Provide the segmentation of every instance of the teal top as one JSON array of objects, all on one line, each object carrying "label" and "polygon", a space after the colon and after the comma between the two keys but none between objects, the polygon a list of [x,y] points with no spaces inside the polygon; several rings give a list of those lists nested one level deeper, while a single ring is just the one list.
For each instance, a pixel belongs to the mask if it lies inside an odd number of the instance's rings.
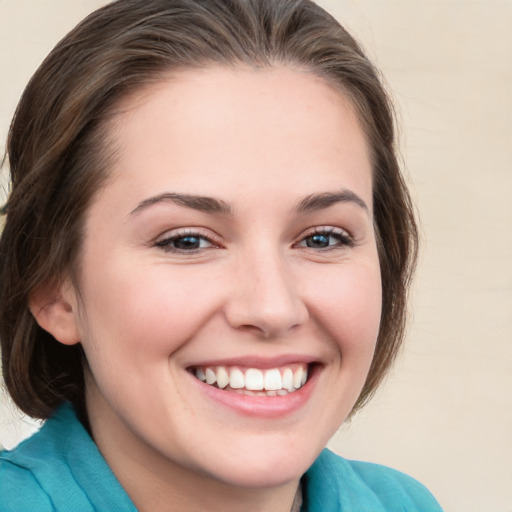
[{"label": "teal top", "polygon": [[[72,407],[66,404],[60,407],[54,416],[45,422],[41,430],[12,450],[0,452],[0,512],[136,512],[136,508],[112,472],[91,438],[77,418]],[[413,479],[401,473],[383,466],[344,459],[325,449],[303,478],[303,512],[442,512],[441,508],[426,488]]]}]

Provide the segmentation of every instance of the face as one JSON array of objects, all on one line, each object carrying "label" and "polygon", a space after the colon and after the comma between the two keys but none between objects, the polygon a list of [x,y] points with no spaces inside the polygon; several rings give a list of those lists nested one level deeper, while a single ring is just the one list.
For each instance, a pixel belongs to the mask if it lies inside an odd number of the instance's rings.
[{"label": "face", "polygon": [[316,76],[284,67],[260,70],[229,70],[222,68],[183,72],[127,100],[112,130],[117,150],[111,181],[99,192],[88,212],[80,268],[80,301],[69,292],[76,327],[88,361],[87,406],[94,438],[113,467],[129,453],[140,462],[150,460],[161,468],[239,486],[276,486],[300,478],[353,407],[368,373],[378,332],[381,307],[380,271],[373,228],[371,167],[366,141],[349,100]]}]

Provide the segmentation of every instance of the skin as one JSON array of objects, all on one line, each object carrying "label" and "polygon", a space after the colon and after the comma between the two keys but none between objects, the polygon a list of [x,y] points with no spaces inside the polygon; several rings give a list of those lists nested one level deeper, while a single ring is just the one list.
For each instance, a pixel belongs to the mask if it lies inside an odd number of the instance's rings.
[{"label": "skin", "polygon": [[[38,322],[64,344],[82,343],[89,364],[86,373],[87,405],[92,435],[107,461],[139,510],[289,511],[300,478],[350,412],[364,383],[374,352],[381,309],[381,280],[373,225],[371,166],[367,144],[350,101],[315,75],[282,66],[269,69],[209,69],[182,72],[127,99],[111,129],[117,150],[111,181],[99,192],[88,211],[80,267],[80,296],[67,281],[53,294],[50,307],[38,309]],[[284,396],[278,412],[259,403],[251,414],[214,399],[188,369],[200,363],[235,359],[255,366],[305,360],[315,362],[314,371],[297,404],[290,408]],[[162,197],[162,193],[214,197],[231,213],[202,211]],[[297,205],[311,194],[337,194],[343,191],[342,199],[298,212]],[[189,234],[201,241],[198,248],[179,250],[176,246]]]}]

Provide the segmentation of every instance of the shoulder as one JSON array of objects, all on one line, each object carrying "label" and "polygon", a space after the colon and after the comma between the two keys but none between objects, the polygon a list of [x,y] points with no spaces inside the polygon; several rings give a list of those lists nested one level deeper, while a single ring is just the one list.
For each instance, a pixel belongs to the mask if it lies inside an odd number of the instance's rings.
[{"label": "shoulder", "polygon": [[0,512],[56,511],[67,512],[73,510],[84,512],[92,512],[96,510],[113,510],[136,511],[134,506],[111,471],[92,440],[79,421],[72,407],[64,403],[38,432],[12,450],[0,453]]},{"label": "shoulder", "polygon": [[313,505],[310,510],[319,510],[328,506],[330,510],[349,511],[354,510],[366,510],[374,512],[400,511],[415,512],[442,512],[441,508],[430,492],[418,481],[403,473],[381,465],[356,461],[350,461],[336,455],[328,450],[324,450],[307,474],[307,498],[318,505],[315,509]]},{"label": "shoulder", "polygon": [[422,511],[431,512],[441,510],[440,506],[427,488],[422,484],[413,478],[399,471],[381,465],[356,461],[348,461],[354,472],[367,487],[372,489],[380,498],[385,503],[403,503],[409,506],[406,510]]},{"label": "shoulder", "polygon": [[136,509],[101,455],[93,441],[78,419],[72,407],[64,403],[36,434],[24,441],[11,451],[5,451],[0,454],[0,512],[56,511],[65,512],[76,510],[83,512],[92,512],[96,510],[120,510],[134,512]]},{"label": "shoulder", "polygon": [[63,459],[57,447],[63,442],[58,440],[65,438],[60,435],[56,435],[54,423],[61,423],[63,414],[55,421],[47,421],[40,430],[11,450],[5,450],[0,453],[0,512],[23,512],[31,510],[43,512],[55,510],[54,491],[57,487],[54,482],[58,482],[60,477],[65,477],[63,469]]},{"label": "shoulder", "polygon": [[35,476],[30,470],[25,467],[18,465],[12,457],[14,452],[2,451],[0,455],[0,512],[25,512],[29,510],[37,510],[41,512],[52,511],[53,507],[50,498],[38,482]]}]

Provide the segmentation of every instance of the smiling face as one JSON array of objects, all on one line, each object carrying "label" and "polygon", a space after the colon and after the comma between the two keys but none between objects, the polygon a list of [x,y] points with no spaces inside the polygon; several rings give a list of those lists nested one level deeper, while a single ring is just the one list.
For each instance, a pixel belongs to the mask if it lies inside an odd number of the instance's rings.
[{"label": "smiling face", "polygon": [[71,288],[65,291],[75,328],[87,358],[87,408],[94,439],[122,483],[129,487],[130,468],[169,475],[184,485],[198,477],[232,486],[271,487],[296,483],[352,409],[364,383],[374,351],[381,310],[381,289],[378,256],[373,228],[371,167],[366,142],[350,102],[320,79],[307,73],[281,67],[271,69],[234,71],[221,68],[182,72],[127,101],[113,128],[117,153],[111,181],[99,192],[88,211],[80,267],[80,303]]}]

